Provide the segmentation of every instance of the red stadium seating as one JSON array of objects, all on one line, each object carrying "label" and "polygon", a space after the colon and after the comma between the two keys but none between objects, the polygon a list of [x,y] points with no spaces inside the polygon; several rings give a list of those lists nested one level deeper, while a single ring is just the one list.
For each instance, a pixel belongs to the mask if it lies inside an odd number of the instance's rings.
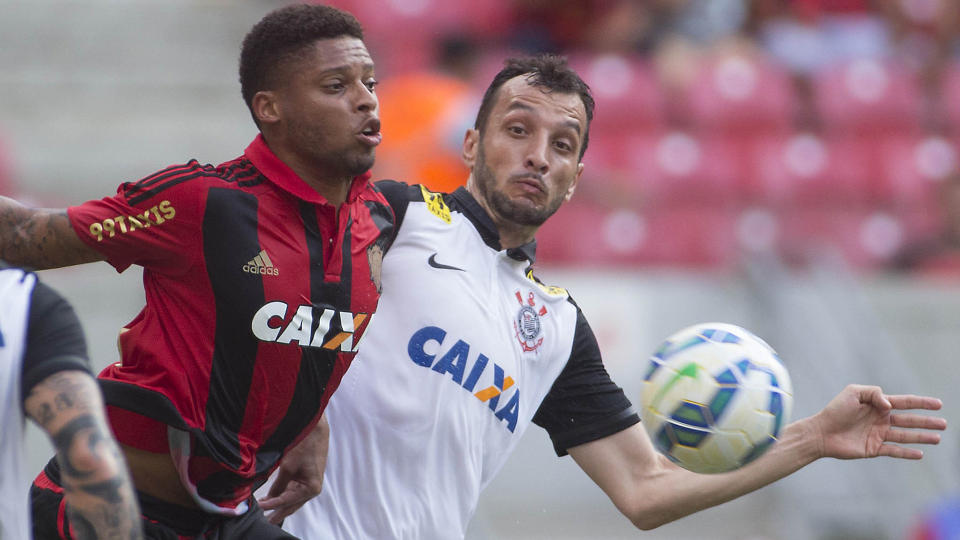
[{"label": "red stadium seating", "polygon": [[907,229],[903,219],[898,215],[869,208],[819,207],[808,206],[793,208],[780,214],[782,228],[781,239],[781,250],[787,257],[806,264],[821,260],[839,259],[854,268],[867,269],[884,267],[902,247],[907,235]]},{"label": "red stadium seating", "polygon": [[437,35],[445,33],[468,34],[480,36],[495,35],[508,24],[512,16],[509,4],[498,0],[472,0],[468,2],[453,2],[441,0],[336,0],[330,3],[352,12],[360,21],[368,37],[375,38],[382,35],[394,36],[396,43],[403,43],[420,35]]},{"label": "red stadium seating", "polygon": [[686,132],[659,132],[615,133],[598,131],[591,134],[591,142],[584,159],[586,175],[594,181],[612,183],[621,193],[656,204],[677,202],[689,204],[704,201],[719,205],[739,198],[738,182],[741,174],[741,163],[736,140],[719,136],[700,137]]},{"label": "red stadium seating", "polygon": [[940,90],[940,102],[939,104],[954,132],[960,131],[960,62],[954,61],[945,68],[942,75],[942,80]]},{"label": "red stadium seating", "polygon": [[747,141],[749,149],[746,153],[745,164],[747,171],[743,178],[745,194],[750,200],[773,204],[811,204],[819,201],[845,204],[868,200],[873,157],[869,146],[861,144],[857,140],[838,138],[824,138],[811,133],[786,133],[782,134],[760,136]]},{"label": "red stadium seating", "polygon": [[607,265],[676,265],[693,268],[719,268],[730,264],[737,255],[734,230],[734,215],[728,208],[703,206],[654,206],[642,212],[632,207],[616,208],[575,199],[560,209],[556,217],[547,223],[538,234],[538,259],[548,264]]},{"label": "red stadium seating", "polygon": [[570,66],[576,70],[591,88],[596,104],[595,113],[591,133],[602,131],[623,132],[647,131],[660,128],[664,120],[664,99],[654,73],[649,64],[629,55],[610,54],[602,55],[575,54],[569,57]]},{"label": "red stadium seating", "polygon": [[958,170],[957,149],[955,143],[939,137],[891,134],[876,141],[878,174],[872,188],[873,193],[881,205],[898,208],[930,207],[935,203],[937,182]]},{"label": "red stadium seating", "polygon": [[873,133],[880,131],[915,131],[920,128],[922,96],[916,74],[900,64],[870,60],[858,60],[842,64],[815,74],[813,82],[815,107],[822,123],[826,129],[844,132]]},{"label": "red stadium seating", "polygon": [[765,60],[744,54],[719,56],[704,63],[698,72],[686,96],[687,113],[690,124],[704,129],[729,131],[786,130],[792,123],[795,110],[795,94],[789,74],[781,68]]},{"label": "red stadium seating", "polygon": [[473,0],[464,3],[439,0],[335,0],[329,4],[349,11],[355,15],[363,26],[368,46],[374,51],[380,72],[393,73],[430,68],[434,59],[436,40],[445,36],[466,36],[481,40],[492,35],[497,35],[500,30],[508,26],[512,16],[510,5],[499,0]]}]

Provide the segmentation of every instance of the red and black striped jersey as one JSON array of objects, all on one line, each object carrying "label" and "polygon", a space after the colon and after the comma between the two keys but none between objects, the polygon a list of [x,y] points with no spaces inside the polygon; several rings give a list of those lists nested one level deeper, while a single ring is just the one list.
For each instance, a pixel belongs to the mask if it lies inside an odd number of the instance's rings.
[{"label": "red and black striped jersey", "polygon": [[142,266],[146,305],[120,334],[121,362],[108,367],[99,375],[119,441],[149,451],[169,451],[197,501],[208,511],[239,514],[246,510],[245,499],[267,478],[285,452],[312,429],[353,358],[379,297],[380,260],[393,234],[394,213],[366,175],[354,179],[345,203],[332,206],[272,153],[259,135],[239,158],[214,167],[189,161],[120,187],[116,195],[69,208],[70,221],[78,234],[120,272],[133,263]]}]

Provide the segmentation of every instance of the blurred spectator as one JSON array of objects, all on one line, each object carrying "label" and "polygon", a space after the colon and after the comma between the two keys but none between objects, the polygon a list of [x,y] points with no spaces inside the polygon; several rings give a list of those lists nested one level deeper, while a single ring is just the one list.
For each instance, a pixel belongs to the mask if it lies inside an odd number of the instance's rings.
[{"label": "blurred spectator", "polygon": [[477,52],[473,41],[463,37],[447,36],[438,41],[435,68],[402,73],[387,78],[378,88],[382,123],[383,141],[377,150],[377,159],[372,172],[376,179],[388,178],[423,184],[432,190],[450,192],[465,183],[468,172],[459,155],[466,129],[473,125],[474,101],[479,101],[470,82],[477,64]]},{"label": "blurred spectator", "polygon": [[950,128],[944,122],[946,118],[942,113],[944,97],[941,93],[943,75],[958,44],[958,31],[960,27],[960,4],[955,0],[884,0],[883,8],[889,22],[892,44],[896,57],[919,75],[925,96],[924,124],[937,131],[944,131]]},{"label": "blurred spectator", "polygon": [[887,25],[871,0],[755,0],[752,4],[750,27],[758,41],[771,57],[793,73],[798,105],[798,126],[802,129],[819,129],[820,121],[815,111],[812,80],[816,74],[835,65],[855,60],[882,58],[888,56],[890,39]]},{"label": "blurred spectator", "polygon": [[913,241],[894,259],[894,268],[919,276],[960,278],[960,171],[944,179],[939,187],[938,198],[940,205],[940,230],[928,238]]},{"label": "blurred spectator", "polygon": [[809,75],[834,63],[855,59],[884,57],[889,53],[889,33],[884,19],[869,0],[758,0],[753,3],[754,25],[758,33],[757,37],[772,56],[797,74]]},{"label": "blurred spectator", "polygon": [[654,49],[657,42],[668,34],[669,26],[665,22],[678,4],[682,4],[684,0],[513,0],[514,16],[515,23],[509,34],[513,46],[523,51],[567,53],[574,51],[605,52],[649,51]]}]

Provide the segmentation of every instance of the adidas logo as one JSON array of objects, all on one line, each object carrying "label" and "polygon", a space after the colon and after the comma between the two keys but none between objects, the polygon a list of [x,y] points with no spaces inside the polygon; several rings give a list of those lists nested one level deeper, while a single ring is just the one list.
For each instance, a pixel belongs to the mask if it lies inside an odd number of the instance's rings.
[{"label": "adidas logo", "polygon": [[253,274],[278,276],[279,274],[278,270],[273,264],[265,250],[261,250],[259,254],[243,266],[242,271]]}]

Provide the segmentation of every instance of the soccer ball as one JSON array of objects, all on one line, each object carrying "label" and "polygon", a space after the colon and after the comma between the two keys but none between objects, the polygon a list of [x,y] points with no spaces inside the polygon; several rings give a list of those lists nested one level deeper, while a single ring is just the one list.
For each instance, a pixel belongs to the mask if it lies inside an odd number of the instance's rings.
[{"label": "soccer ball", "polygon": [[703,323],[683,329],[668,337],[652,356],[643,382],[641,416],[645,427],[657,449],[672,461],[689,470],[700,473],[718,473],[738,468],[762,455],[777,439],[783,426],[789,421],[792,405],[792,387],[789,376],[774,350],[760,338],[739,326],[723,323]]}]

